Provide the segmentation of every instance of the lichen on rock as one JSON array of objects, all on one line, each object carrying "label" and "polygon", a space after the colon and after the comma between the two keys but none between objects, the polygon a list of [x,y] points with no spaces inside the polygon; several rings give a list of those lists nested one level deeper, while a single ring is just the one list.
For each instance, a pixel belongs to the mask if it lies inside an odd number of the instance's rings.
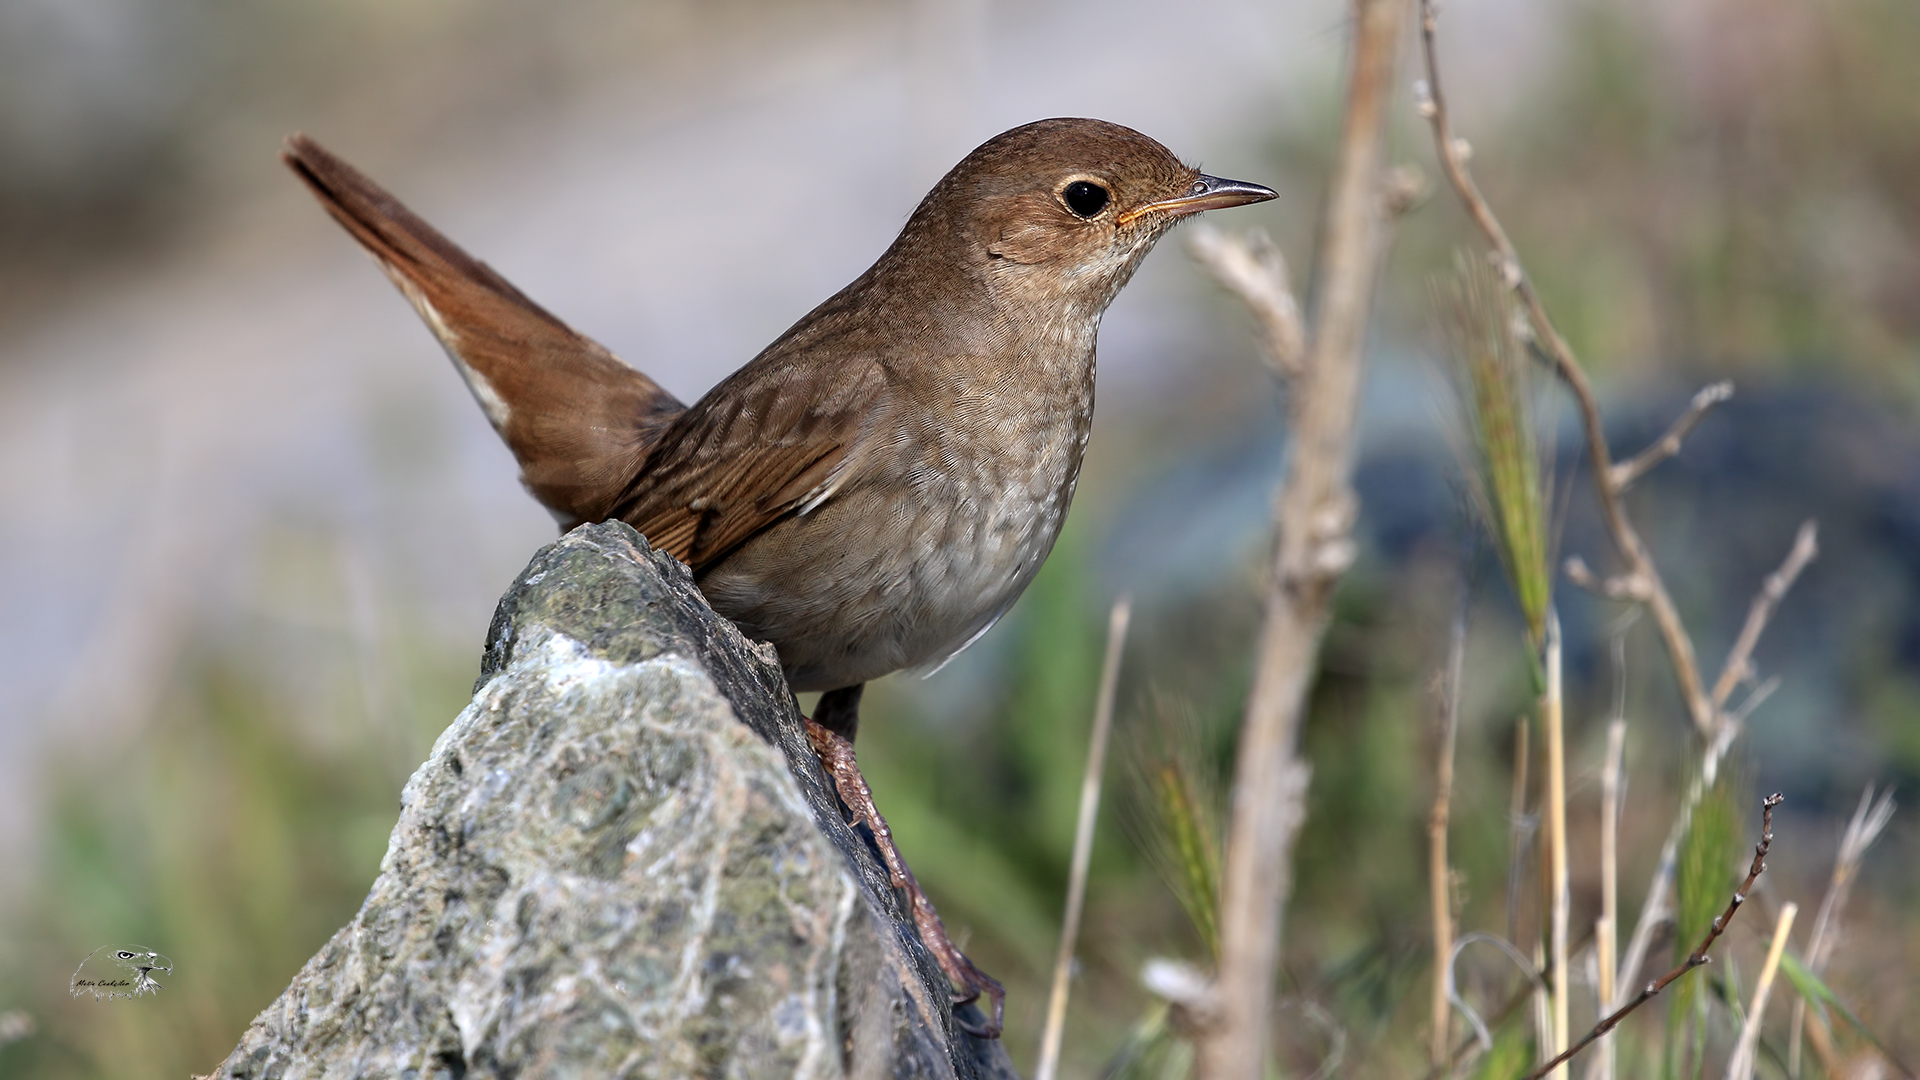
[{"label": "lichen on rock", "polygon": [[618,522],[580,527],[537,555],[498,606],[473,703],[450,725],[404,790],[400,818],[365,904],[257,1019],[215,1075],[234,1078],[359,1077],[1014,1077],[1001,1044],[974,1039],[952,1026],[945,980],[918,940],[868,843],[844,823],[833,791],[809,748],[771,647],[751,643],[705,606],[685,567]]}]

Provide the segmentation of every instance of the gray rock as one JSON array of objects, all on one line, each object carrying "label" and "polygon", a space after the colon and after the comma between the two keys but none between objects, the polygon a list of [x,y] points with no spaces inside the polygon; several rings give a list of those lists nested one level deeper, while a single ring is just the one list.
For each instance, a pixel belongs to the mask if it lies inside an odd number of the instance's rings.
[{"label": "gray rock", "polygon": [[917,937],[866,838],[846,826],[831,787],[809,747],[771,647],[751,643],[708,609],[685,568],[619,523],[583,526],[539,553],[499,604],[474,697],[409,782],[380,873],[361,909],[257,1019],[215,1075],[234,1078],[365,1077],[1016,1077],[999,1043],[975,1039],[952,1027],[946,982]]}]

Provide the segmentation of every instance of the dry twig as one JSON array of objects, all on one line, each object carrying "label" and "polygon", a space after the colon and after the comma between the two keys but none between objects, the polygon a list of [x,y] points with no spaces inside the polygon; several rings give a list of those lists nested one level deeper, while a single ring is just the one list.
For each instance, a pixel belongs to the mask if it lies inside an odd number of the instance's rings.
[{"label": "dry twig", "polygon": [[1699,734],[1711,738],[1716,718],[1700,675],[1694,649],[1656,567],[1620,502],[1620,489],[1612,482],[1615,474],[1596,398],[1583,368],[1548,316],[1510,240],[1467,170],[1468,146],[1454,134],[1439,76],[1436,41],[1437,17],[1434,0],[1421,0],[1423,52],[1426,70],[1419,107],[1433,128],[1437,154],[1451,185],[1492,249],[1496,270],[1523,305],[1534,337],[1578,403],[1603,514],[1614,543],[1627,567],[1627,579],[1637,582],[1668,652],[1683,699]]},{"label": "dry twig", "polygon": [[1569,865],[1567,846],[1566,792],[1561,640],[1557,615],[1550,607],[1547,612],[1544,657],[1546,680],[1542,716],[1548,744],[1548,806],[1550,941],[1553,974],[1551,1002],[1551,1045],[1555,1054],[1565,1049],[1570,1033],[1570,969],[1568,943],[1570,910]]},{"label": "dry twig", "polygon": [[1616,492],[1623,493],[1643,475],[1668,458],[1677,454],[1685,437],[1709,410],[1733,396],[1733,384],[1726,379],[1703,388],[1695,394],[1688,408],[1659,439],[1633,458],[1614,464],[1606,480]]},{"label": "dry twig", "polygon": [[[1679,811],[1665,841],[1634,930],[1618,971],[1618,984],[1624,990],[1645,960],[1656,927],[1669,916],[1668,903],[1681,842],[1690,826],[1693,809],[1716,780],[1719,763],[1742,728],[1745,710],[1772,690],[1764,683],[1737,713],[1720,712],[1720,722],[1704,750],[1697,772],[1690,782]],[[1803,524],[1790,551],[1780,567],[1768,577],[1750,610],[1748,619],[1721,675],[1724,683],[1727,673],[1746,666],[1754,644],[1779,600],[1817,550],[1812,521]],[[1725,704],[1717,700],[1716,709]]]},{"label": "dry twig", "polygon": [[1778,916],[1775,931],[1735,1050],[1728,1063],[1725,1080],[1752,1080],[1759,1039],[1770,994],[1799,905],[1791,902],[1784,905]]},{"label": "dry twig", "polygon": [[1466,635],[1467,591],[1463,582],[1459,604],[1450,628],[1448,660],[1443,682],[1436,688],[1440,714],[1434,801],[1429,820],[1430,883],[1435,965],[1431,1018],[1430,1061],[1436,1070],[1450,1058],[1451,964],[1444,959],[1453,956],[1452,875],[1448,853],[1448,836]]},{"label": "dry twig", "polygon": [[1307,341],[1300,308],[1290,285],[1288,267],[1280,250],[1266,234],[1258,231],[1242,236],[1225,233],[1208,225],[1195,225],[1189,235],[1188,250],[1220,284],[1237,296],[1254,315],[1262,328],[1267,357],[1275,372],[1290,379],[1300,374]]},{"label": "dry twig", "polygon": [[[1578,559],[1568,560],[1569,578],[1605,596],[1642,602],[1652,614],[1691,719],[1706,744],[1701,763],[1668,838],[1620,971],[1619,983],[1627,983],[1644,960],[1655,926],[1668,916],[1667,905],[1679,844],[1689,825],[1694,806],[1716,776],[1719,763],[1742,726],[1743,714],[1722,711],[1732,688],[1747,677],[1750,653],[1774,607],[1816,551],[1811,522],[1804,526],[1785,564],[1767,581],[1712,692],[1705,687],[1694,648],[1655,565],[1621,503],[1621,494],[1635,479],[1676,451],[1686,432],[1728,392],[1715,385],[1697,394],[1690,408],[1655,445],[1618,467],[1612,461],[1596,399],[1583,368],[1548,316],[1509,239],[1465,166],[1469,148],[1453,133],[1439,76],[1436,40],[1437,17],[1434,0],[1421,0],[1423,49],[1427,78],[1420,86],[1420,111],[1430,120],[1439,157],[1452,187],[1490,246],[1495,265],[1524,308],[1536,343],[1574,396],[1579,407],[1604,520],[1627,570],[1616,578],[1599,579]],[[1593,1034],[1560,1056],[1566,1059],[1684,971],[1684,964],[1613,1013]]]},{"label": "dry twig", "polygon": [[[1601,853],[1602,913],[1596,925],[1596,950],[1598,966],[1597,1005],[1603,1016],[1616,997],[1618,910],[1618,833],[1626,728],[1626,720],[1617,715],[1609,724],[1607,749],[1602,784]],[[1610,1080],[1614,1074],[1614,1047],[1611,1038],[1603,1037],[1595,1057],[1594,1067],[1588,1074],[1589,1080]],[[1621,665],[1622,639],[1615,638],[1615,665]]]},{"label": "dry twig", "polygon": [[1616,1027],[1624,1018],[1656,996],[1670,984],[1695,968],[1709,963],[1708,951],[1723,933],[1751,891],[1754,884],[1765,868],[1765,859],[1773,837],[1771,825],[1774,808],[1784,801],[1784,795],[1776,793],[1763,800],[1763,828],[1747,877],[1733,895],[1726,910],[1714,920],[1704,939],[1679,965],[1645,986],[1634,998],[1604,1019],[1577,1042],[1541,1067],[1528,1074],[1525,1080],[1539,1080]]},{"label": "dry twig", "polygon": [[[1875,800],[1874,785],[1868,784],[1853,816],[1842,835],[1828,889],[1817,913],[1804,960],[1807,970],[1817,976],[1822,975],[1837,940],[1840,914],[1846,903],[1866,849],[1876,840],[1892,818],[1894,804],[1890,787]],[[1817,1040],[1825,1034],[1824,1029],[1806,1018],[1806,1000],[1797,1000],[1793,1007],[1787,1069],[1791,1075],[1799,1076],[1803,1032]]]},{"label": "dry twig", "polygon": [[1712,704],[1716,710],[1723,708],[1734,687],[1751,676],[1751,654],[1773,611],[1805,567],[1817,554],[1817,526],[1813,520],[1807,520],[1799,527],[1794,544],[1782,565],[1768,577],[1751,604],[1748,616],[1715,684],[1712,694]]},{"label": "dry twig", "polygon": [[1062,1040],[1074,949],[1084,902],[1094,831],[1099,806],[1107,745],[1112,723],[1120,662],[1131,606],[1129,597],[1123,596],[1112,606],[1079,808],[1066,906],[1040,1053],[1034,1075],[1037,1080],[1051,1080],[1055,1076]]},{"label": "dry twig", "polygon": [[1349,534],[1357,503],[1350,489],[1353,432],[1360,385],[1360,351],[1377,271],[1388,240],[1389,195],[1383,169],[1386,120],[1407,0],[1358,0],[1342,136],[1330,185],[1311,336],[1293,389],[1293,450],[1276,505],[1276,541],[1251,689],[1238,748],[1220,920],[1222,945],[1216,992],[1221,1021],[1200,1036],[1197,1074],[1205,1080],[1252,1080],[1262,1074],[1283,903],[1289,888],[1291,847],[1304,811],[1307,766],[1296,757],[1299,721],[1326,622],[1334,584],[1355,555]]}]

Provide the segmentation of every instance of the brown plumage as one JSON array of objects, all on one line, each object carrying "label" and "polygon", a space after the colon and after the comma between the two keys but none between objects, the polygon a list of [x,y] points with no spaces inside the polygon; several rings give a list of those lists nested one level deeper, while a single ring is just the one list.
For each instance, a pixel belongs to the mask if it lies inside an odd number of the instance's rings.
[{"label": "brown plumage", "polygon": [[[1028,584],[1059,535],[1092,423],[1095,336],[1101,315],[1156,240],[1176,221],[1198,211],[1273,198],[1268,188],[1203,175],[1139,132],[1093,119],[1053,119],[1014,128],[974,150],[932,189],[880,260],[690,407],[563,324],[307,136],[292,137],[283,156],[333,214],[374,256],[435,332],[520,464],[525,485],[564,525],[618,517],[691,566],[713,608],[777,649],[793,689],[828,691],[816,718],[850,740],[862,683],[895,670],[939,663],[991,626]],[[920,926],[954,979],[976,990],[992,985],[947,944],[929,905]]]}]

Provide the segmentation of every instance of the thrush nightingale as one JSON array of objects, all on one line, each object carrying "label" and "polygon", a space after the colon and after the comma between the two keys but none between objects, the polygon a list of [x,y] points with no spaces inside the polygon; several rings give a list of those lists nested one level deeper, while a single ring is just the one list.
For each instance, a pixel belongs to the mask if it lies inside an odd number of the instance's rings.
[{"label": "thrush nightingale", "polygon": [[1177,221],[1199,212],[1274,198],[1268,187],[1204,175],[1140,132],[1095,119],[1047,119],[1004,132],[972,151],[932,188],[876,263],[690,407],[564,324],[308,136],[289,138],[282,156],[335,218],[370,252],[437,336],[492,424],[517,457],[525,486],[565,527],[617,517],[687,564],[712,608],[776,649],[793,691],[824,691],[808,732],[851,812],[868,824],[921,934],[966,1001],[988,992],[994,1013],[977,1033],[998,1035],[1004,993],[956,949],[889,838],[851,755],[862,684],[896,670],[937,665],[986,631],[1021,595],[1054,544],[1071,500],[1092,422],[1096,333],[1103,313],[1155,242]]}]

